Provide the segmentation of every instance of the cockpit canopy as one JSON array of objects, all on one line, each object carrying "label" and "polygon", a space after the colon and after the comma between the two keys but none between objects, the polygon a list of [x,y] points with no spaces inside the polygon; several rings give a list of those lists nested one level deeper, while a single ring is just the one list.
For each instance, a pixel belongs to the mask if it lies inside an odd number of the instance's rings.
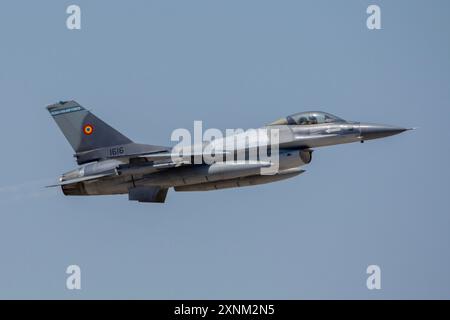
[{"label": "cockpit canopy", "polygon": [[303,112],[294,114],[285,118],[282,118],[276,121],[269,124],[270,125],[308,125],[328,123],[341,123],[346,121],[338,117],[328,113],[322,112],[313,111],[311,112]]}]

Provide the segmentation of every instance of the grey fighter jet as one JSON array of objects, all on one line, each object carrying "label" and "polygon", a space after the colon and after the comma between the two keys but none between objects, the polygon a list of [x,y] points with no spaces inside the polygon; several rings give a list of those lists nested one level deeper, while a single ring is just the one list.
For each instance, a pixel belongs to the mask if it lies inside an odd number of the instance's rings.
[{"label": "grey fighter jet", "polygon": [[164,203],[169,189],[173,188],[177,191],[204,191],[263,184],[291,178],[304,172],[303,167],[311,162],[313,149],[320,147],[376,139],[398,134],[410,129],[393,126],[348,121],[325,112],[302,112],[280,119],[261,128],[268,133],[277,130],[278,169],[275,174],[261,174],[261,169],[272,164],[259,158],[238,160],[236,150],[216,150],[216,160],[211,163],[191,161],[199,155],[192,151],[174,154],[173,148],[167,147],[135,143],[131,140],[98,118],[74,101],[63,101],[46,107],[74,150],[78,168],[63,174],[55,186],[61,187],[64,194],[76,196],[85,195],[105,195],[128,194],[131,201]]}]

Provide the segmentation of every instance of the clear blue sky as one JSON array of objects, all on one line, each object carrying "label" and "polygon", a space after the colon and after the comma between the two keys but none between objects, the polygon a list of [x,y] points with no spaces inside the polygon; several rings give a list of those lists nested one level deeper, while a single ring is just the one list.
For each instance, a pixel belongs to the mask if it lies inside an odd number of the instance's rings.
[{"label": "clear blue sky", "polygon": [[[450,1],[366,1],[358,0],[336,1],[198,1],[78,1],[2,1],[0,15],[0,105],[2,112],[0,207],[0,298],[434,298],[450,298],[449,122],[450,116]],[[257,187],[204,193],[169,193],[166,205],[128,203],[127,196],[80,198],[64,197],[60,191],[41,188],[75,165],[71,148],[43,107],[62,99],[74,99],[137,142],[168,145],[173,128],[191,128],[194,120],[203,120],[207,127],[228,128],[253,128],[292,113],[316,108],[352,120],[420,127],[415,131],[379,141],[317,149],[305,175],[287,181]],[[78,263],[82,270],[82,291],[76,292],[65,290],[66,266]],[[82,31],[68,31],[65,25],[66,7],[74,2],[82,8]],[[374,2],[382,9],[382,31],[369,31],[366,27],[366,7]],[[372,263],[382,267],[382,291],[369,291],[366,287],[366,267]]]}]

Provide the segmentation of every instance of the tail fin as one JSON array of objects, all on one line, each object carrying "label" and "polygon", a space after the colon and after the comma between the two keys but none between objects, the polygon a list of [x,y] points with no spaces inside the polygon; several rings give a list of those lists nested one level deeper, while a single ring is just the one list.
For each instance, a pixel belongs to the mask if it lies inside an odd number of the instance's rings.
[{"label": "tail fin", "polygon": [[90,112],[74,101],[63,101],[46,107],[76,153],[104,147],[131,143],[131,140],[98,118]]}]

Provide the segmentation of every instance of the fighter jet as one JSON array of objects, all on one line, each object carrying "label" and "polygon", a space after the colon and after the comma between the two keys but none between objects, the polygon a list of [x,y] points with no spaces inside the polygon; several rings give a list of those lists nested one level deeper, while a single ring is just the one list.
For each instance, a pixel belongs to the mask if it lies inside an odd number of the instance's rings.
[{"label": "fighter jet", "polygon": [[[172,147],[141,144],[136,143],[98,118],[75,101],[63,101],[46,107],[74,150],[78,168],[63,174],[58,183],[48,187],[61,187],[64,194],[70,196],[128,194],[129,200],[141,202],[164,203],[169,189],[173,187],[175,191],[204,191],[264,184],[292,178],[306,171],[302,168],[311,162],[314,149],[321,147],[382,138],[398,134],[410,129],[394,126],[348,121],[325,112],[314,111],[297,113],[280,119],[260,128],[258,132],[265,132],[268,138],[276,130],[278,158],[277,171],[272,174],[262,174],[260,169],[270,167],[273,163],[259,157],[239,159],[237,155],[239,150],[229,150],[225,147],[214,151],[216,156],[214,162],[192,161],[199,154],[194,151],[175,152]],[[244,154],[248,156],[250,147],[244,143]],[[242,133],[230,137],[238,140],[242,138]]]}]

